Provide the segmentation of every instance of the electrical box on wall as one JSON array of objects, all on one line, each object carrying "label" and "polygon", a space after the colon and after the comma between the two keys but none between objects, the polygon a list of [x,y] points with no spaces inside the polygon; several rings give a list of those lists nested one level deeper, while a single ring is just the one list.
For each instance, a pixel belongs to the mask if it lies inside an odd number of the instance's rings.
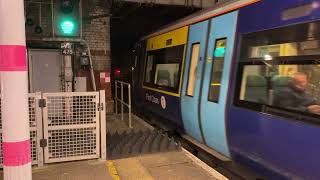
[{"label": "electrical box on wall", "polygon": [[74,82],[74,88],[75,92],[86,92],[87,90],[87,86],[86,77],[75,77]]},{"label": "electrical box on wall", "polygon": [[81,56],[80,59],[80,65],[83,66],[89,66],[89,56]]}]

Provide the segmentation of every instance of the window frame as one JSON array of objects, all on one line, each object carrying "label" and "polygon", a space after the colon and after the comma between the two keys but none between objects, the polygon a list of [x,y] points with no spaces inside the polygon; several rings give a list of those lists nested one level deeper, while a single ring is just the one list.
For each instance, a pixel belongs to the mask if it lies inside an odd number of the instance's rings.
[{"label": "window frame", "polygon": [[[214,103],[219,104],[220,97],[222,84],[220,84],[219,91],[218,99],[216,100],[214,100],[210,99],[211,81],[212,83],[213,75],[212,77],[213,70],[215,63],[215,59],[216,59],[215,55],[215,51],[217,46],[218,41],[223,40],[225,40],[226,44],[225,42],[225,48],[227,51],[227,43],[228,37],[221,37],[223,38],[219,38],[215,39],[215,45],[213,50],[215,50],[211,53],[213,53],[212,60],[211,71],[210,76],[211,74],[210,78],[208,91],[208,95],[207,99],[209,102],[213,102]],[[225,54],[223,58],[223,61],[221,73],[221,77],[220,81],[222,82],[224,66],[225,62],[226,55],[226,51]]]},{"label": "window frame", "polygon": [[[263,62],[264,58],[247,58],[241,60],[238,62],[236,82],[234,90],[234,94],[233,103],[234,106],[256,111],[259,113],[267,114],[279,117],[303,122],[308,123],[320,125],[320,115],[291,109],[284,108],[276,106],[265,104],[243,100],[240,99],[241,90],[241,86],[243,75],[244,67],[248,65],[266,65]],[[287,56],[275,57],[272,61],[273,66],[274,65],[320,65],[320,55],[309,55],[305,56]]]},{"label": "window frame", "polygon": [[[172,46],[154,50],[146,51],[144,61],[143,81],[142,85],[149,88],[153,88],[157,90],[160,90],[172,93],[178,94],[180,90],[181,77],[181,73],[183,69],[182,65],[184,61],[185,52],[186,44],[179,44],[181,45]],[[178,75],[178,79],[177,86],[176,88],[170,87],[162,86],[155,84],[154,83],[154,79],[153,77],[153,82],[148,83],[147,81],[146,83],[146,71],[148,60],[148,56],[154,52],[167,49],[169,48],[173,48],[175,47],[181,47],[182,49],[181,59],[180,60],[178,64],[179,66]],[[176,64],[178,63],[165,63],[168,64]]]},{"label": "window frame", "polygon": [[[199,47],[199,54],[198,58],[197,67],[198,68],[198,64],[200,59],[198,59],[202,56],[200,56],[201,44],[200,42],[194,42],[196,43],[192,43],[191,46],[191,52],[190,57],[189,61],[190,60],[188,71],[188,76],[186,90],[186,96],[192,97],[193,99],[194,95],[194,92],[193,93],[193,95],[189,95],[188,92],[189,82],[190,78],[190,74],[191,64],[193,52],[192,50],[193,50],[194,45],[197,45],[198,43]],[[195,79],[194,88],[194,90],[193,91],[195,90],[196,83],[197,79]],[[198,69],[196,70],[198,71]]]}]

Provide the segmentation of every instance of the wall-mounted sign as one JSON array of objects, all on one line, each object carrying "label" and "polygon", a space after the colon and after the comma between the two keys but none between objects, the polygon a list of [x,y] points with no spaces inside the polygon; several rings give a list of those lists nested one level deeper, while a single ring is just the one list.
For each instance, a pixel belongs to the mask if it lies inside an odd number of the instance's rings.
[{"label": "wall-mounted sign", "polygon": [[72,55],[73,54],[72,43],[66,42],[67,43],[62,43],[61,45],[62,55]]},{"label": "wall-mounted sign", "polygon": [[164,96],[161,96],[161,105],[162,109],[166,109],[167,103],[166,105],[166,100]]}]

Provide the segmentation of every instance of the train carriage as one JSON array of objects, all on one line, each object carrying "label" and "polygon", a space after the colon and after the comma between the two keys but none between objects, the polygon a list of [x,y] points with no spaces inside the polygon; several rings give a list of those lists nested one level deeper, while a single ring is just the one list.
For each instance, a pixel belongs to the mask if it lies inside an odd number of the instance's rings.
[{"label": "train carriage", "polygon": [[[320,143],[317,139],[320,134],[319,122],[320,106],[319,85],[320,65],[320,0],[284,0],[280,1],[272,0],[240,0],[230,2],[221,6],[202,11],[166,27],[142,39],[137,50],[136,65],[134,79],[135,99],[136,107],[144,113],[151,112],[170,123],[181,133],[186,135],[199,143],[213,150],[226,160],[232,160],[253,168],[266,176],[274,178],[298,178],[319,179],[320,175],[316,168],[320,165],[319,155]],[[300,76],[300,84],[303,83],[303,95],[291,88],[293,83],[297,80],[296,76]],[[285,99],[289,94],[291,99]]]},{"label": "train carriage", "polygon": [[[286,0],[278,1],[266,0],[240,10],[237,29],[238,37],[237,48],[240,52],[235,57],[236,66],[232,69],[233,75],[231,79],[229,96],[234,98],[229,99],[230,107],[227,112],[227,132],[229,147],[234,158],[255,166],[259,164],[261,169],[265,168],[291,179],[320,179],[320,173],[317,169],[320,164],[320,157],[318,153],[320,149],[320,133],[318,113],[312,113],[283,102],[288,100],[277,96],[282,90],[286,92],[290,84],[290,80],[297,72],[303,73],[307,76],[309,84],[306,90],[314,99],[319,100],[319,61],[320,48],[319,44],[320,22],[320,1],[304,0]],[[300,103],[298,99],[290,97],[296,105]]]}]

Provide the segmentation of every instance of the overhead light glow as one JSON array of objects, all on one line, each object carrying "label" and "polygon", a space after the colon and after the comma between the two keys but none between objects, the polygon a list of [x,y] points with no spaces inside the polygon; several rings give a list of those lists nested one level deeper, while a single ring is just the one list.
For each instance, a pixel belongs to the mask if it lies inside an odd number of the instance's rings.
[{"label": "overhead light glow", "polygon": [[265,55],[264,56],[264,60],[268,61],[273,60],[273,57],[271,55],[267,54]]},{"label": "overhead light glow", "polygon": [[225,47],[219,47],[215,49],[214,56],[217,57],[224,57],[225,53],[225,49],[226,51]]}]

